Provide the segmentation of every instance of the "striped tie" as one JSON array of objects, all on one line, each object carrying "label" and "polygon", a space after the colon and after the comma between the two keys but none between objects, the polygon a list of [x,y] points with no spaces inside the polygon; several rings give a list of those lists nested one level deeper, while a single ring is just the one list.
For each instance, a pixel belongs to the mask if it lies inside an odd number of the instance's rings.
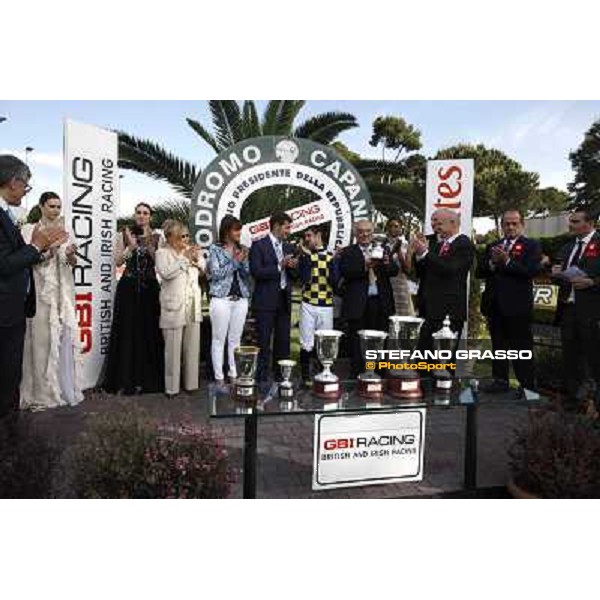
[{"label": "striped tie", "polygon": [[[277,241],[275,245],[275,249],[278,262],[280,264],[284,257],[283,253],[282,244],[280,241]],[[286,286],[286,275],[285,268],[282,268],[280,275],[280,288],[283,290]]]}]

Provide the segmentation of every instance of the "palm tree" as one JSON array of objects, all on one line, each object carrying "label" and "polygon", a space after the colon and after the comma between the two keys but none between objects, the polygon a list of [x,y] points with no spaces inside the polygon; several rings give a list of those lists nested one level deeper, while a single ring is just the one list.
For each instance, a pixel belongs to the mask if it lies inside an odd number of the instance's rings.
[{"label": "palm tree", "polygon": [[[273,100],[268,102],[261,120],[254,101],[244,101],[242,107],[234,100],[210,100],[209,104],[214,132],[209,131],[199,122],[190,118],[185,119],[189,126],[218,154],[242,140],[263,135],[288,135],[312,140],[325,145],[330,144],[344,131],[358,126],[357,120],[352,114],[340,112],[329,112],[315,115],[294,128],[294,123],[306,102],[302,100]],[[151,140],[137,138],[119,130],[119,167],[126,169],[131,169],[170,184],[176,192],[187,198],[191,198],[194,185],[201,171],[199,167],[177,156]]]},{"label": "palm tree", "polygon": [[[242,140],[263,135],[286,135],[308,139],[326,145],[334,145],[340,154],[352,163],[367,183],[375,206],[386,216],[396,216],[403,212],[419,215],[423,213],[423,202],[397,183],[408,176],[406,164],[377,160],[363,159],[336,140],[341,133],[359,125],[355,116],[349,113],[329,112],[318,114],[294,126],[305,101],[283,100],[269,101],[260,119],[254,101],[244,101],[242,105],[233,100],[210,100],[209,104],[212,120],[212,132],[195,119],[187,118],[186,122],[202,140],[218,154]],[[201,171],[200,167],[174,154],[151,140],[137,138],[119,130],[119,164],[121,168],[134,170],[155,179],[167,182],[180,195],[189,200],[196,181]],[[244,205],[242,217],[245,221],[257,218],[281,204],[283,197],[288,208],[314,199],[314,195],[306,190],[290,188],[282,195],[281,190],[266,189],[256,192],[252,202]],[[180,211],[176,211],[171,218],[180,218]],[[382,183],[382,175],[386,175],[385,180],[392,183]]]},{"label": "palm tree", "polygon": [[370,193],[373,204],[378,212],[382,214],[387,218],[410,217],[420,220],[424,216],[425,194],[426,158],[420,154],[413,154],[400,161],[390,161],[383,159],[367,159],[348,149],[343,143],[337,141],[332,144],[336,151],[353,165],[364,179]]}]

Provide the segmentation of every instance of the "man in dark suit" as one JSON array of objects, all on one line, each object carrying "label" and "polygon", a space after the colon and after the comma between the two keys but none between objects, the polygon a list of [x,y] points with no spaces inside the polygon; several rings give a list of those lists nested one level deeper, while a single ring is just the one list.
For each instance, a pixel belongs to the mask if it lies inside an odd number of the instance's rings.
[{"label": "man in dark suit", "polygon": [[448,315],[450,319],[450,327],[453,332],[460,334],[467,316],[467,283],[469,271],[474,259],[474,245],[466,235],[460,233],[460,215],[449,209],[436,210],[439,221],[438,234],[441,240],[436,244],[432,244],[422,235],[415,236],[411,241],[410,247],[415,256],[422,274],[420,285],[422,289],[422,310],[421,317],[426,319],[421,328],[418,346],[420,350],[433,349],[433,341],[432,334],[442,328],[444,319]]},{"label": "man in dark suit", "polygon": [[0,155],[0,420],[7,426],[14,422],[19,406],[19,388],[21,378],[26,317],[33,317],[35,313],[35,290],[31,267],[40,261],[42,252],[54,244],[61,245],[67,238],[65,231],[48,229],[44,230],[34,229],[31,244],[25,244],[17,226],[13,208],[19,206],[22,199],[30,189],[28,182],[31,174],[27,165],[17,158],[9,155]]},{"label": "man in dark suit", "polygon": [[[568,410],[577,410],[582,408],[581,385],[587,374],[595,381],[596,387],[595,403],[600,410],[600,354],[598,350],[600,339],[600,235],[595,229],[595,218],[587,209],[576,209],[569,215],[569,229],[574,237],[562,248],[552,269],[552,277],[559,285],[559,291],[557,309],[557,320],[561,328],[564,377],[567,396],[563,406]],[[576,267],[582,273],[574,277],[565,278],[565,270]]]},{"label": "man in dark suit", "polygon": [[[477,267],[476,276],[486,280],[485,289],[481,299],[481,312],[487,319],[493,350],[533,350],[532,320],[533,302],[533,279],[541,270],[541,247],[538,241],[523,236],[524,224],[523,215],[517,210],[509,210],[503,214],[501,224],[504,237],[500,240],[488,245]],[[492,365],[493,381],[481,389],[492,394],[509,390],[509,360],[493,360]],[[523,389],[532,389],[534,385],[534,367],[533,360],[513,360],[514,373],[522,389],[516,393],[521,394]]]},{"label": "man in dark suit", "polygon": [[395,313],[393,292],[389,278],[398,274],[399,266],[391,257],[389,248],[385,246],[382,260],[371,256],[373,236],[373,225],[368,219],[355,222],[355,234],[357,243],[345,248],[340,255],[340,273],[343,280],[343,293],[342,316],[347,320],[352,377],[355,377],[365,369],[357,332],[362,329],[372,329],[388,332],[388,318]]},{"label": "man in dark suit", "polygon": [[294,247],[285,241],[289,236],[292,218],[284,212],[277,211],[270,217],[270,233],[265,237],[253,243],[249,253],[250,270],[255,282],[255,286],[252,299],[252,306],[256,319],[257,334],[260,351],[258,356],[257,377],[258,381],[266,381],[269,373],[269,361],[271,354],[271,340],[273,336],[273,369],[277,380],[282,377],[276,361],[289,358],[290,350],[290,337],[292,274],[298,265]]}]

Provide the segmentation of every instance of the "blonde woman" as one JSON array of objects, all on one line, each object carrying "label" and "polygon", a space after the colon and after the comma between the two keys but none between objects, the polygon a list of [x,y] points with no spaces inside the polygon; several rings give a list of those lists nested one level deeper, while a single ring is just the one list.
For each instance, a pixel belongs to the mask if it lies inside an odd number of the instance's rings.
[{"label": "blonde woman", "polygon": [[165,392],[168,397],[173,397],[179,393],[181,372],[183,369],[183,387],[188,391],[197,390],[199,385],[199,375],[200,323],[202,318],[201,301],[201,293],[199,285],[199,275],[204,272],[204,260],[198,247],[189,243],[190,237],[188,230],[183,224],[173,220],[169,220],[162,224],[166,242],[156,253],[156,269],[161,281],[160,303],[161,307],[160,325],[165,341]]},{"label": "blonde woman", "polygon": [[[77,334],[72,267],[77,264],[76,245],[67,240],[60,245],[54,245],[42,254],[42,260],[32,268],[35,282],[37,309],[34,317],[27,320],[20,399],[22,409],[39,410],[56,407],[77,404],[83,400],[81,385],[81,357]],[[61,201],[59,196],[52,192],[44,192],[40,198],[39,205],[42,216],[38,226],[44,229],[64,229],[64,220],[61,216]],[[22,228],[22,235],[27,244],[31,239],[35,225],[28,224]]]}]

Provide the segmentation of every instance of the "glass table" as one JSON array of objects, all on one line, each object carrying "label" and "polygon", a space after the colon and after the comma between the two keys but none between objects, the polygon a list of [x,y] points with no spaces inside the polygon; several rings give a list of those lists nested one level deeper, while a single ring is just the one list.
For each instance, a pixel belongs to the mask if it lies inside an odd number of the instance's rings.
[{"label": "glass table", "polygon": [[[475,489],[477,484],[477,413],[483,395],[479,390],[485,379],[473,377],[456,377],[450,391],[437,391],[433,378],[420,380],[424,397],[410,400],[396,398],[386,393],[382,399],[366,399],[358,395],[356,380],[339,381],[343,395],[337,400],[325,400],[315,397],[309,389],[301,389],[299,382],[294,382],[294,395],[290,398],[280,398],[279,385],[275,383],[257,385],[254,399],[241,401],[234,398],[231,385],[208,384],[208,409],[211,418],[240,418],[244,420],[243,498],[256,498],[257,423],[259,417],[330,413],[361,413],[408,409],[417,407],[435,410],[462,409],[466,411],[465,429],[464,476],[464,489]],[[546,404],[549,399],[531,391],[527,391],[523,397],[517,397],[514,389],[508,397],[501,397],[502,406],[508,405],[534,407]]]}]

